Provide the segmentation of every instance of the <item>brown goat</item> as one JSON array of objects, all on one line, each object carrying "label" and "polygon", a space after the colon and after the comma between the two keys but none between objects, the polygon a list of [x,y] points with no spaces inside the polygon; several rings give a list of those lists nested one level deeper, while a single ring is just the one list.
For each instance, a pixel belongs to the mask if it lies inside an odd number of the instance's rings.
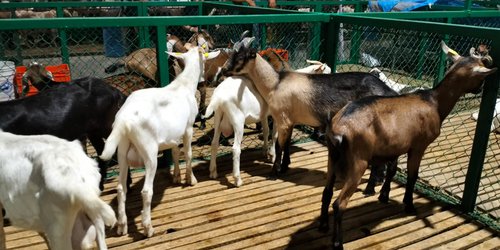
[{"label": "brown goat", "polygon": [[[135,72],[144,76],[145,77],[154,81],[157,81],[157,53],[156,48],[144,48],[136,50],[123,59],[107,67],[105,70],[106,73],[112,73],[116,71],[119,67],[125,67],[128,72]],[[168,50],[171,51],[184,53],[188,50],[184,47],[184,43],[175,35],[168,34],[167,36]]]},{"label": "brown goat", "polygon": [[[407,165],[408,176],[404,198],[405,211],[411,213],[416,212],[413,203],[413,191],[418,175],[419,167],[426,148],[439,136],[442,123],[461,96],[467,93],[479,93],[485,77],[495,72],[497,68],[489,69],[484,66],[491,62],[491,58],[480,57],[475,52],[475,48],[471,49],[470,57],[462,57],[442,43],[442,49],[454,62],[439,85],[433,89],[416,91],[416,92],[399,96],[387,97],[375,96],[362,98],[348,104],[333,117],[326,132],[330,151],[334,152],[329,160],[333,163],[328,168],[326,187],[323,192],[320,222],[320,230],[328,230],[328,207],[332,197],[334,184],[337,175],[346,182],[333,204],[333,249],[343,249],[342,230],[342,216],[352,195],[356,190],[363,174],[370,163],[378,163],[396,159],[401,155],[406,154],[408,158]],[[386,178],[380,193],[379,200],[384,203],[388,202],[391,181],[396,172],[396,165],[390,165],[387,170]]]}]

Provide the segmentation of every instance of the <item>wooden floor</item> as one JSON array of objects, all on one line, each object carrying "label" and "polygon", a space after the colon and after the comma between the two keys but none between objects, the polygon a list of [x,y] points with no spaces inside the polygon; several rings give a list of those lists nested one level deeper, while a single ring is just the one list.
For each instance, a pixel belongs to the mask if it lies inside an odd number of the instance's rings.
[{"label": "wooden floor", "polygon": [[[129,218],[129,236],[116,237],[116,229],[108,229],[107,245],[113,249],[297,249],[324,249],[330,246],[330,234],[318,233],[317,226],[322,190],[325,182],[327,149],[316,141],[294,145],[292,149],[292,162],[290,171],[282,178],[273,181],[266,178],[271,168],[270,163],[262,162],[261,151],[243,151],[241,168],[244,185],[239,188],[234,188],[231,173],[231,157],[219,158],[219,178],[215,180],[208,179],[208,162],[198,162],[194,170],[199,182],[196,186],[174,185],[170,174],[164,168],[156,174],[152,206],[153,224],[156,230],[153,238],[145,239],[140,221],[141,201],[140,191],[143,183],[143,173],[137,172],[133,174],[134,185],[128,195],[127,210]],[[366,197],[357,191],[351,199],[344,217],[344,240],[346,249],[500,249],[499,232],[492,231],[466,217],[455,209],[416,194],[414,195],[417,215],[408,215],[403,212],[402,199],[404,187],[393,183],[390,204],[382,204],[377,201],[376,196]],[[36,232],[20,230],[11,226],[6,226],[7,249],[48,249]],[[116,180],[112,179],[106,185],[102,197],[116,209]],[[366,186],[367,175],[365,175],[360,190]]]}]

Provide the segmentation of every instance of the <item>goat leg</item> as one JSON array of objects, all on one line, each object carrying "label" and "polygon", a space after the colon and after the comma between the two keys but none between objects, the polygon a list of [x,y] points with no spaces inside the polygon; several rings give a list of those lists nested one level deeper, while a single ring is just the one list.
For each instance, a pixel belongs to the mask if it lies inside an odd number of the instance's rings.
[{"label": "goat leg", "polygon": [[384,203],[388,203],[389,199],[390,185],[394,176],[395,176],[397,168],[397,159],[396,159],[387,163],[387,168],[386,177],[378,198],[380,202]]},{"label": "goat leg", "polygon": [[[321,213],[319,221],[320,222],[319,229],[322,232],[327,232],[329,229],[329,220],[328,209],[333,196],[333,191],[335,179],[335,175],[331,174],[333,175],[328,177],[327,184],[324,189],[322,194],[322,198]],[[329,172],[328,175],[330,175]]]},{"label": "goat leg", "polygon": [[279,140],[276,144],[275,142],[275,159],[270,175],[267,177],[270,179],[276,179],[279,174],[281,166],[281,162],[282,154],[283,153],[282,148],[280,145]]},{"label": "goat leg", "polygon": [[326,233],[329,229],[329,224],[328,209],[332,199],[335,180],[336,178],[333,166],[335,158],[334,158],[334,151],[333,144],[327,139],[328,155],[327,178],[327,182],[323,191],[322,196],[322,202],[320,220],[319,230]]},{"label": "goat leg", "polygon": [[206,128],[206,120],[203,116],[202,114],[205,112],[206,106],[206,88],[207,84],[204,80],[204,82],[200,82],[199,85],[198,89],[200,93],[199,113],[200,121],[200,129],[203,130]]},{"label": "goat leg", "polygon": [[281,166],[280,173],[285,173],[288,171],[290,162],[291,162],[290,157],[290,153],[291,135],[291,131],[288,136],[288,138],[286,142],[285,141],[285,146],[283,150],[283,157]]},{"label": "goat leg", "polygon": [[405,212],[411,214],[417,213],[413,203],[413,192],[418,176],[418,171],[420,164],[420,162],[423,156],[425,148],[424,150],[416,151],[412,151],[408,152],[408,156],[407,169],[408,173],[406,186],[405,193],[403,201],[405,205]]},{"label": "goat leg", "polygon": [[0,217],[0,250],[5,250],[6,248],[6,241],[4,229],[4,210],[2,205],[0,202],[0,208],[1,212]]},{"label": "goat leg", "polygon": [[[98,157],[98,162],[99,170],[101,175],[101,179],[99,183],[99,188],[102,192],[104,188],[104,182],[106,181],[107,177],[107,170],[109,163],[109,161],[105,161],[99,158]],[[95,135],[89,135],[88,139],[89,139],[92,145],[96,151],[99,155],[103,153],[104,147],[104,142],[101,136]],[[128,189],[130,189],[130,186],[132,182],[131,177],[130,169],[127,169],[128,172],[126,184]]]}]

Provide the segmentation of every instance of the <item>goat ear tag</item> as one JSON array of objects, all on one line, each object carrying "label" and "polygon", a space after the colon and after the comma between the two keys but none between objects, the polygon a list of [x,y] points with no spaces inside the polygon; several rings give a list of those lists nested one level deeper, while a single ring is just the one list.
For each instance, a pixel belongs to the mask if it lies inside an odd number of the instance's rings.
[{"label": "goat ear tag", "polygon": [[454,51],[456,50],[450,49],[448,51],[449,55],[450,54],[454,56],[460,55],[457,53],[459,52]]},{"label": "goat ear tag", "polygon": [[209,57],[209,53],[207,51],[205,54],[204,52],[204,57],[208,58]]},{"label": "goat ear tag", "polygon": [[203,44],[201,47],[204,49],[206,49],[207,45],[206,47],[206,44]]}]

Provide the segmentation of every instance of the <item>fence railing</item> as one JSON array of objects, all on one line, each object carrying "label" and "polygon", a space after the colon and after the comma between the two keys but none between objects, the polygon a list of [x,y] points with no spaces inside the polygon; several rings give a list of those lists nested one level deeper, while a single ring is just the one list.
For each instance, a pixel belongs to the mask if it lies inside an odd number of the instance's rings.
[{"label": "fence railing", "polygon": [[[51,3],[23,3],[1,4],[0,10],[29,7],[58,9],[58,19],[0,19],[0,59],[15,61],[18,66],[35,59],[51,64],[64,63],[70,64],[73,76],[93,75],[108,78],[113,76],[103,73],[104,67],[124,57],[106,57],[102,29],[110,27],[120,29],[127,45],[127,54],[138,48],[153,47],[159,52],[167,50],[167,33],[186,32],[184,36],[190,35],[189,31],[183,30],[183,26],[193,26],[207,29],[214,36],[219,47],[227,44],[244,30],[249,28],[258,38],[258,47],[262,49],[270,47],[288,50],[292,67],[297,68],[305,65],[305,59],[319,59],[326,62],[339,72],[346,71],[368,71],[377,66],[395,81],[415,87],[431,87],[443,77],[447,63],[437,45],[442,39],[464,55],[470,47],[483,43],[492,48],[490,53],[497,66],[500,57],[500,30],[499,11],[440,11],[412,13],[366,13],[334,14],[313,12],[305,13],[286,9],[286,6],[311,6],[316,11],[333,2],[278,2],[284,9],[255,8],[215,2],[168,3],[160,2],[77,2]],[[468,212],[476,208],[489,214],[498,229],[500,194],[500,175],[498,168],[500,160],[496,153],[500,147],[500,137],[490,132],[495,103],[498,95],[499,80],[498,75],[487,79],[482,95],[466,95],[443,124],[443,137],[430,147],[423,162],[421,180],[430,187],[459,199],[463,209]],[[65,8],[93,8],[97,7],[133,7],[136,17],[63,17]],[[161,53],[157,53],[158,85],[165,86],[171,79],[168,58]],[[148,16],[154,7],[162,7],[189,9],[189,16]],[[38,31],[50,32],[57,37],[56,41],[49,39],[42,39],[36,43],[24,44],[20,35],[24,30],[26,35],[32,35]],[[200,143],[200,138],[198,156],[205,159],[209,152],[207,144]],[[260,147],[259,139],[254,136],[252,140],[242,142],[249,148]],[[200,137],[210,138],[209,129],[196,131]],[[470,120],[470,113],[479,110],[479,117],[477,123]],[[352,2],[361,6],[364,2]],[[341,1],[345,5],[351,2]]]}]

